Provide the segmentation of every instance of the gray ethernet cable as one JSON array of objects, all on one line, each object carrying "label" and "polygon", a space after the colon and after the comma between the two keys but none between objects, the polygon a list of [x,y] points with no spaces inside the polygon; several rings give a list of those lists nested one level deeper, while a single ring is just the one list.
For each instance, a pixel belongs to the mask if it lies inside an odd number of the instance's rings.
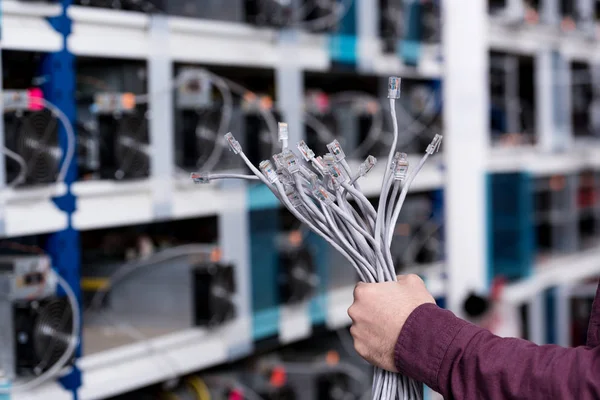
[{"label": "gray ethernet cable", "polygon": [[[347,259],[363,281],[370,282],[390,281],[395,279],[395,272],[390,249],[392,234],[410,186],[428,158],[440,148],[442,136],[436,135],[418,165],[410,171],[407,155],[396,150],[398,139],[398,125],[395,109],[395,102],[400,96],[400,78],[390,78],[388,92],[394,129],[393,144],[388,155],[381,186],[379,206],[375,210],[356,183],[359,178],[367,174],[376,164],[376,159],[370,156],[362,163],[356,173],[352,172],[340,143],[336,139],[327,145],[329,153],[318,157],[302,140],[297,146],[300,158],[287,146],[288,130],[287,124],[279,124],[279,137],[282,143],[283,152],[273,155],[273,164],[269,159],[259,163],[260,170],[250,163],[238,141],[229,132],[225,137],[232,151],[240,156],[255,176],[265,184],[295,217],[328,242]],[[419,384],[412,380],[387,371],[375,368],[373,379],[372,398],[376,400],[422,400],[422,391]],[[233,178],[234,174],[214,174],[200,173],[191,175],[195,182],[206,183],[216,179]],[[348,196],[356,201],[356,208],[349,202]],[[238,175],[242,179],[250,179],[249,175]]]}]

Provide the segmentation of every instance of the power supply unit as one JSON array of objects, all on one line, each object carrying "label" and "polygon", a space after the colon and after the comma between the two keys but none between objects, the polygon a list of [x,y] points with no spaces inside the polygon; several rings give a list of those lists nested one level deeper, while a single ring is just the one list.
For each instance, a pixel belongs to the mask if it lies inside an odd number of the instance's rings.
[{"label": "power supply unit", "polygon": [[[238,170],[243,168],[241,160],[226,148],[222,137],[226,131],[240,132],[243,116],[240,107],[234,103],[230,111],[230,119],[225,126],[221,126],[224,112],[222,101],[215,100],[213,93],[213,86],[210,78],[199,69],[191,68],[181,68],[177,79],[181,81],[177,88],[176,94],[175,127],[175,157],[177,166],[187,171],[194,171],[206,169],[214,171],[221,170]],[[225,131],[220,132],[220,128]]]},{"label": "power supply unit", "polygon": [[11,380],[18,376],[38,376],[54,366],[68,349],[73,337],[73,319],[72,310],[67,300],[56,296],[57,284],[56,278],[51,272],[51,266],[49,258],[45,256],[0,256],[0,289],[5,295],[0,298],[0,313],[3,323],[0,329],[0,367]]},{"label": "power supply unit", "polygon": [[106,60],[102,62],[90,62],[84,59],[78,66],[77,117],[78,139],[78,156],[79,174],[82,179],[105,179],[118,180],[139,179],[149,177],[150,165],[150,144],[147,100],[139,100],[139,94],[146,92],[146,70],[143,64]]}]

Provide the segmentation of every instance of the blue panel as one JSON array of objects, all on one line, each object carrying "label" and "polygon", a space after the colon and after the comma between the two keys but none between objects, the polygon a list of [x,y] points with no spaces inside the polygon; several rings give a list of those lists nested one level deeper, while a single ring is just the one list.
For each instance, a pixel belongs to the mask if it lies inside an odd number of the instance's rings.
[{"label": "blue panel", "polygon": [[[68,52],[67,43],[67,38],[71,31],[71,23],[66,11],[72,0],[62,0],[63,11],[61,15],[48,20],[55,30],[63,35],[63,50],[58,52],[46,55],[42,63],[42,73],[46,79],[43,88],[45,98],[56,105],[67,117],[74,127],[76,119],[74,56]],[[71,192],[71,184],[77,180],[77,162],[75,154],[69,166],[65,181],[68,189],[66,195],[55,199],[56,206],[68,215],[68,227],[63,231],[51,234],[47,242],[46,249],[49,254],[58,273],[69,283],[81,303],[80,278],[80,245],[79,234],[72,226],[72,215],[76,208],[76,198]],[[72,391],[75,399],[77,399],[77,390],[81,385],[81,371],[75,366],[71,372],[60,380],[64,387]],[[59,143],[63,152],[63,157],[66,153],[68,140],[65,130],[62,126],[59,132]],[[76,353],[77,357],[81,356],[81,344]]]},{"label": "blue panel", "polygon": [[351,1],[350,7],[344,15],[342,19],[338,24],[336,31],[330,37],[329,43],[331,59],[335,62],[346,64],[356,65],[357,59],[357,32],[356,9],[356,1]]},{"label": "blue panel", "polygon": [[274,307],[272,308],[253,312],[253,337],[255,341],[266,339],[278,335],[279,329],[279,316],[280,312],[279,307]]},{"label": "blue panel", "polygon": [[407,11],[405,15],[406,19],[405,23],[406,29],[404,39],[400,43],[399,47],[400,55],[406,65],[417,66],[419,62],[421,54],[422,30],[422,20],[421,16],[422,10],[422,6],[419,0],[414,0],[406,5]]},{"label": "blue panel", "polygon": [[316,234],[312,232],[308,236],[306,242],[315,258],[317,271],[320,281],[318,291],[310,304],[310,314],[313,325],[323,324],[326,320],[327,300],[327,296],[326,296],[328,284],[328,275],[329,259],[328,255],[331,250],[327,242]]},{"label": "blue panel", "polygon": [[256,339],[264,338],[267,333],[277,334],[279,327],[278,320],[278,312],[279,298],[277,277],[278,273],[278,257],[275,240],[279,224],[278,209],[272,210],[255,211],[250,213],[249,235],[250,239],[252,290],[253,332],[260,335]]},{"label": "blue panel", "polygon": [[531,218],[533,211],[533,201],[530,176],[525,173],[488,174],[488,264],[490,269],[489,282],[496,276],[503,276],[509,279],[519,279],[529,275],[534,261],[535,249],[534,240],[535,230]]},{"label": "blue panel", "polygon": [[249,186],[248,191],[248,208],[252,211],[256,210],[275,209],[280,207],[280,203],[279,201],[266,185],[259,184],[261,185],[253,185]]},{"label": "blue panel", "polygon": [[344,64],[349,64],[354,65],[357,61],[357,40],[355,35],[331,35],[329,41],[330,53],[332,61]]},{"label": "blue panel", "polygon": [[556,323],[556,315],[555,310],[557,305],[556,303],[557,293],[556,288],[552,288],[545,291],[544,295],[545,295],[546,328],[546,343],[551,344],[557,344],[557,339],[556,334],[558,327]]}]

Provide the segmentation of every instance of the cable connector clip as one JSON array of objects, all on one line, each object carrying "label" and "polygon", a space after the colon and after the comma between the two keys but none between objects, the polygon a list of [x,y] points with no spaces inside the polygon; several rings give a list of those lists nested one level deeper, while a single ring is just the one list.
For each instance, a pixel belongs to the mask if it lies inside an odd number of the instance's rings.
[{"label": "cable connector clip", "polygon": [[242,152],[242,148],[240,144],[235,138],[231,132],[230,132],[225,135],[225,138],[228,143],[230,148],[234,153],[234,154],[238,154]]},{"label": "cable connector clip", "polygon": [[389,78],[388,87],[388,98],[391,99],[399,99],[401,96],[401,78],[397,77],[391,77]]},{"label": "cable connector clip", "polygon": [[318,176],[309,168],[303,165],[300,168],[302,173],[307,179],[312,187],[316,187],[317,183],[318,184],[319,180]]},{"label": "cable connector clip", "polygon": [[322,158],[324,163],[327,168],[327,169],[337,163],[337,161],[334,155],[330,153],[326,153]]},{"label": "cable connector clip", "polygon": [[338,140],[336,139],[327,145],[327,148],[331,154],[335,157],[336,161],[340,162],[341,161],[345,159],[345,154]]},{"label": "cable connector clip", "polygon": [[278,138],[280,142],[287,142],[289,135],[288,124],[283,122],[279,122],[278,125]]},{"label": "cable connector clip", "polygon": [[320,201],[328,205],[332,204],[333,202],[327,190],[321,185],[315,187],[312,192],[315,198]]},{"label": "cable connector clip", "polygon": [[300,164],[295,154],[290,150],[285,150],[281,153],[283,164],[283,168],[293,174],[300,171]]},{"label": "cable connector clip", "polygon": [[334,188],[339,188],[343,183],[347,182],[348,178],[345,173],[339,166],[334,164],[334,165],[330,166],[329,168],[329,172]]},{"label": "cable connector clip", "polygon": [[275,169],[272,163],[268,160],[263,160],[259,165],[259,167],[262,172],[270,183],[274,183],[278,181],[280,179],[279,178]]},{"label": "cable connector clip", "polygon": [[315,169],[323,176],[327,175],[327,168],[328,168],[325,162],[321,156],[318,156],[312,160],[312,164]]},{"label": "cable connector clip", "polygon": [[403,182],[406,178],[408,173],[409,163],[408,159],[408,155],[405,153],[396,152],[392,164],[392,169],[394,173],[394,179]]},{"label": "cable connector clip", "polygon": [[290,202],[294,207],[298,207],[302,205],[302,200],[298,192],[292,185],[286,187],[285,193]]},{"label": "cable connector clip", "polygon": [[315,154],[305,142],[306,141],[302,140],[297,144],[298,151],[299,150],[306,162],[312,161],[315,157]]},{"label": "cable connector clip", "polygon": [[427,146],[426,153],[427,153],[431,155],[438,151],[441,145],[442,140],[443,136],[438,134],[436,134],[433,139],[431,143]]},{"label": "cable connector clip", "polygon": [[360,165],[358,171],[359,176],[364,176],[371,171],[376,164],[377,164],[377,160],[375,156],[369,155]]},{"label": "cable connector clip", "polygon": [[210,178],[210,174],[206,172],[195,172],[191,173],[190,178],[197,184],[206,184],[210,183],[211,179]]}]

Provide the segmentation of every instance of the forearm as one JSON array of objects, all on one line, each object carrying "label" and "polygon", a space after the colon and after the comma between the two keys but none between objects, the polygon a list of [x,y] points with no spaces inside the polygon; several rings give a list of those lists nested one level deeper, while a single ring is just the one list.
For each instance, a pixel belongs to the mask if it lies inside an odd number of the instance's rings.
[{"label": "forearm", "polygon": [[491,399],[571,398],[584,399],[600,398],[600,350],[586,348],[566,349],[555,346],[538,346],[520,339],[506,339],[495,336],[489,332],[459,319],[448,312],[430,304],[418,308],[408,319],[400,334],[396,348],[396,365],[401,372],[425,383],[449,399]]}]

